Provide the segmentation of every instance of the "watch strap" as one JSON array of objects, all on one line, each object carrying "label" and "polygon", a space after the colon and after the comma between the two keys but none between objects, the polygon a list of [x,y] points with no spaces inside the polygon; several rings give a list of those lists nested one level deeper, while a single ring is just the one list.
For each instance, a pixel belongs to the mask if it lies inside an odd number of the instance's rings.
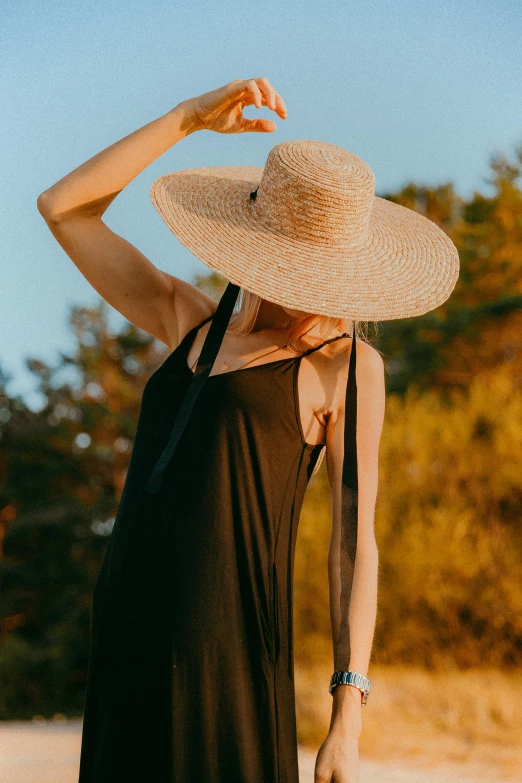
[{"label": "watch strap", "polygon": [[356,687],[361,691],[362,697],[362,704],[366,705],[368,699],[368,695],[370,690],[371,680],[358,672],[337,670],[332,675],[330,682],[329,690],[332,695],[338,684],[348,684]]}]

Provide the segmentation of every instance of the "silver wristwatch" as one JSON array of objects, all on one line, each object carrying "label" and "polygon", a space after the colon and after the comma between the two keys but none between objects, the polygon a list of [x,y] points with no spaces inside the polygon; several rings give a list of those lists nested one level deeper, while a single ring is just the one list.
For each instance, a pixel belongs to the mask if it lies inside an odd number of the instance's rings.
[{"label": "silver wristwatch", "polygon": [[361,692],[362,704],[367,705],[368,695],[370,690],[371,680],[357,672],[351,671],[346,671],[338,670],[333,673],[330,682],[329,690],[332,695],[338,684],[348,684],[357,687]]}]

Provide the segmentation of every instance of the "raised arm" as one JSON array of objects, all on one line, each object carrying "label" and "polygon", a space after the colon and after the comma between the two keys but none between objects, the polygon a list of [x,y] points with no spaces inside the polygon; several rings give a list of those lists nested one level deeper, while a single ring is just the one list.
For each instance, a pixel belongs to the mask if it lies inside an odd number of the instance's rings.
[{"label": "raised arm", "polygon": [[215,301],[196,287],[160,270],[133,245],[110,229],[101,219],[105,211],[120,192],[144,169],[172,146],[195,131],[206,129],[222,133],[269,132],[275,130],[275,123],[267,119],[247,119],[242,116],[243,107],[254,104],[258,108],[265,104],[282,118],[287,117],[284,102],[265,77],[234,81],[208,93],[183,101],[170,111],[114,143],[85,162],[39,195],[37,206],[53,235],[83,275],[102,297],[132,323],[158,338],[172,350],[189,329],[215,310]]},{"label": "raised arm", "polygon": [[[344,586],[347,594],[352,574],[349,557],[342,536],[341,491],[344,448],[344,403],[348,362],[344,374],[340,381],[336,404],[327,424],[326,439],[326,462],[331,490],[332,527],[328,563],[331,623],[333,640],[334,668],[355,671],[367,677],[377,613],[378,553],[374,532],[374,516],[378,485],[378,452],[384,418],[385,400],[384,365],[380,355],[370,344],[357,340],[357,446],[358,468],[358,524],[357,547],[350,602],[349,606],[342,604],[341,593]],[[332,716],[329,733],[317,757],[316,782],[335,780],[356,780],[358,759],[358,740],[361,730],[361,692],[351,685],[338,685],[333,692]],[[349,608],[350,652],[347,659],[341,627],[346,626]]]}]

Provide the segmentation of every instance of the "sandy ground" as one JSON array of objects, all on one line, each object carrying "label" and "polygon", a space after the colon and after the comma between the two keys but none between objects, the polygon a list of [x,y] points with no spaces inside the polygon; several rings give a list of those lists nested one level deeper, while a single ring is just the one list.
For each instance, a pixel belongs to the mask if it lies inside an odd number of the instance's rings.
[{"label": "sandy ground", "polygon": [[[512,781],[522,782],[522,672],[505,673],[495,670],[442,671],[438,673],[404,667],[376,667],[372,666],[372,697],[367,710],[362,709],[363,727],[359,744],[361,756],[364,760],[361,783],[368,781],[398,781],[426,783],[441,781],[467,781],[505,783]],[[307,747],[318,747],[327,734],[332,708],[331,696],[324,686],[329,676],[329,669],[296,669],[299,739]]]},{"label": "sandy ground", "polygon": [[[5,783],[77,783],[81,728],[81,721],[39,721],[35,722],[0,722],[0,782]],[[429,771],[412,769],[382,762],[375,762],[363,759],[361,765],[361,783],[479,783],[497,783],[492,778],[467,776],[465,769],[460,770],[453,766]],[[300,749],[300,783],[313,783],[315,753]]]}]

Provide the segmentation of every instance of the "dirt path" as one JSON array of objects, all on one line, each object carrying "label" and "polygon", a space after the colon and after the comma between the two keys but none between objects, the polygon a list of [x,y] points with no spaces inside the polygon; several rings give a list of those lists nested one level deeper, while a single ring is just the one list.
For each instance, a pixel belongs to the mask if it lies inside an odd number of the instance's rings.
[{"label": "dirt path", "polygon": [[[81,721],[46,722],[0,722],[0,780],[4,783],[77,783],[81,725]],[[361,783],[496,783],[491,779],[466,776],[453,767],[430,772],[413,770],[409,768],[363,760],[361,767]],[[300,751],[300,783],[313,783],[315,754],[305,750]]]}]

